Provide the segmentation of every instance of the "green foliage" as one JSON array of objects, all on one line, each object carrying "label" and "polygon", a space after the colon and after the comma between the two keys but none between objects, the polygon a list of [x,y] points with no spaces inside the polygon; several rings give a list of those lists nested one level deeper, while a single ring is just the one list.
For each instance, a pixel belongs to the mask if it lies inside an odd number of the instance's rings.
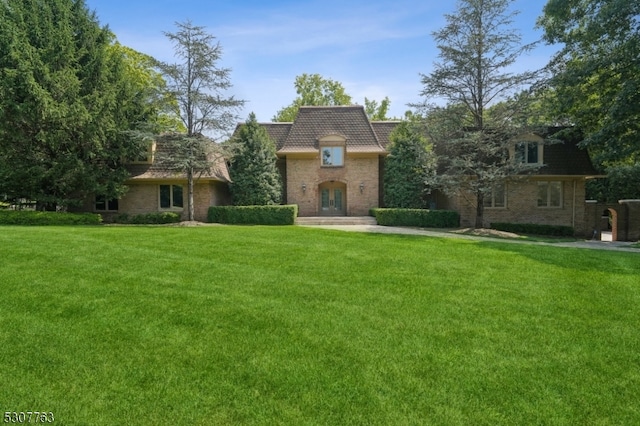
[{"label": "green foliage", "polygon": [[222,56],[222,48],[213,35],[206,32],[204,27],[194,25],[189,21],[175,24],[179,28],[175,33],[165,32],[164,35],[174,44],[174,55],[181,61],[177,63],[158,62],[157,66],[166,79],[170,97],[178,100],[173,106],[173,114],[181,119],[186,131],[185,137],[173,139],[174,159],[168,158],[164,160],[173,161],[172,169],[184,172],[187,177],[187,206],[188,220],[193,220],[195,212],[193,191],[195,176],[208,167],[201,162],[208,159],[210,150],[204,148],[205,141],[203,135],[208,132],[218,135],[226,133],[236,123],[238,110],[245,102],[225,93],[231,86],[230,68],[222,68],[218,64]]},{"label": "green foliage", "polygon": [[255,114],[251,113],[245,124],[240,127],[235,137],[231,142],[233,153],[229,170],[231,179],[230,190],[234,205],[262,205],[279,204],[282,198],[282,183],[280,174],[276,166],[277,157],[275,145],[264,128],[257,122]]},{"label": "green foliage", "polygon": [[113,223],[128,224],[167,224],[180,222],[181,218],[180,214],[173,212],[152,212],[152,213],[129,215],[125,213],[116,215],[113,219]]},{"label": "green foliage", "polygon": [[299,107],[304,106],[328,106],[349,105],[352,103],[350,95],[346,94],[345,90],[341,83],[328,79],[323,78],[320,74],[305,74],[296,77],[294,84],[298,95],[292,104],[278,111],[271,121],[278,122],[293,122],[297,115]]},{"label": "green foliage", "polygon": [[587,198],[597,200],[603,202],[610,202],[614,203],[624,199],[640,199],[640,163],[633,166],[616,166],[608,168],[606,171],[607,178],[590,180],[587,183]]},{"label": "green foliage", "polygon": [[507,232],[546,236],[561,236],[570,237],[575,235],[575,231],[573,227],[567,226],[534,224],[512,223],[491,223],[490,228]]},{"label": "green foliage", "polygon": [[102,218],[100,214],[82,213],[50,212],[46,211],[26,211],[0,210],[0,225],[16,225],[39,226],[50,225],[54,226],[63,225],[97,225],[102,222]]},{"label": "green foliage", "polygon": [[415,209],[391,208],[375,208],[370,210],[370,214],[376,218],[378,225],[385,226],[405,226],[429,228],[453,228],[459,226],[459,215],[457,211],[437,210]]},{"label": "green foliage", "polygon": [[259,206],[213,206],[209,208],[207,221],[211,223],[238,224],[267,225],[293,225],[298,213],[298,205],[281,205],[277,206],[273,205],[265,206],[261,205]]},{"label": "green foliage", "polygon": [[26,198],[37,201],[39,206],[74,205],[91,192],[117,198],[126,190],[122,184],[127,175],[122,159],[133,158],[140,150],[126,133],[156,114],[144,81],[132,80],[130,55],[113,44],[114,37],[106,27],[100,27],[95,15],[88,10],[83,0],[6,0],[0,2],[0,192],[12,199]]},{"label": "green foliage", "polygon": [[625,0],[549,0],[544,8],[544,12],[537,24],[545,30],[544,38],[550,43],[564,45],[548,66],[553,74],[550,84],[555,90],[557,95],[555,105],[558,110],[567,115],[585,132],[585,143],[594,155],[597,163],[606,166],[618,164],[631,164],[640,162],[640,60],[640,2]]},{"label": "green foliage", "polygon": [[425,197],[427,189],[426,182],[434,172],[435,162],[426,141],[414,123],[405,121],[396,126],[390,137],[391,143],[388,147],[389,155],[385,158],[384,175],[384,203],[386,207],[395,208],[413,208],[418,209],[425,206]]},{"label": "green foliage", "polygon": [[365,97],[364,103],[365,107],[365,111],[370,121],[385,121],[390,119],[387,116],[388,110],[390,106],[390,101],[388,97],[385,97],[378,105],[378,102],[374,100],[370,100]]},{"label": "green foliage", "polygon": [[[525,108],[525,97],[518,98],[514,95],[535,81],[540,73],[536,71],[513,73],[511,67],[521,55],[532,49],[533,45],[522,45],[520,34],[512,27],[514,16],[518,13],[509,11],[509,7],[513,0],[462,0],[457,3],[456,13],[445,15],[447,23],[443,28],[433,33],[439,52],[439,59],[430,75],[422,75],[423,90],[420,94],[427,98],[421,107],[425,108],[428,121],[426,128],[429,138],[440,158],[441,179],[436,183],[442,190],[450,195],[456,195],[463,191],[472,193],[476,199],[476,228],[483,225],[484,204],[483,197],[496,185],[512,174],[525,168],[508,158],[510,139],[519,132],[525,131],[513,117]],[[488,105],[511,98],[509,108],[497,108],[488,115]],[[433,101],[443,99],[448,103],[445,107],[435,106]]]}]

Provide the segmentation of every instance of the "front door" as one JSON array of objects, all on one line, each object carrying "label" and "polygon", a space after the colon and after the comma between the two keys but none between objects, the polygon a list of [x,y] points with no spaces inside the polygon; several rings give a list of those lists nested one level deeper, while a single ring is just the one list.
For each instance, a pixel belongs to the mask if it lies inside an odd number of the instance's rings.
[{"label": "front door", "polygon": [[345,215],[346,213],[345,203],[346,185],[338,182],[329,182],[320,185],[319,189],[320,195],[320,215],[335,216]]}]

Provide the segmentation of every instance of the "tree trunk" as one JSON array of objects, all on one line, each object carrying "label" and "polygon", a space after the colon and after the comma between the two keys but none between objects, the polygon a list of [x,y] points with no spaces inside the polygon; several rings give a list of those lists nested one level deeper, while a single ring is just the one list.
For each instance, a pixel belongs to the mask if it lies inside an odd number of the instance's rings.
[{"label": "tree trunk", "polygon": [[484,204],[484,195],[482,192],[478,192],[477,197],[476,215],[475,226],[476,229],[483,228],[483,224]]},{"label": "tree trunk", "polygon": [[193,171],[190,167],[187,171],[188,189],[188,202],[187,200],[188,207],[188,221],[194,221],[194,188],[193,175]]}]

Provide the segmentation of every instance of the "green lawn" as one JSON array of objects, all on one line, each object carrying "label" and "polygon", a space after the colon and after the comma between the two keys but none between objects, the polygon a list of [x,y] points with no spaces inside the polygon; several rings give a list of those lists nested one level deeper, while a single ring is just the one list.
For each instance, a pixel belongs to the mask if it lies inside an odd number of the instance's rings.
[{"label": "green lawn", "polygon": [[640,254],[394,235],[361,234],[296,227],[0,227],[0,411],[52,411],[58,424],[76,425],[151,424],[390,424],[485,425],[508,424],[640,424]]}]

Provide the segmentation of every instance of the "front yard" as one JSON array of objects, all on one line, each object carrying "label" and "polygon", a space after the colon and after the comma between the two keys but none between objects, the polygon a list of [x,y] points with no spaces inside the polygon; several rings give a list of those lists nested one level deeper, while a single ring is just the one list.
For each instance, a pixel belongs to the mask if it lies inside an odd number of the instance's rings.
[{"label": "front yard", "polygon": [[0,378],[0,412],[46,411],[60,424],[635,424],[640,423],[640,254],[395,235],[364,234],[295,227],[0,227]]}]

